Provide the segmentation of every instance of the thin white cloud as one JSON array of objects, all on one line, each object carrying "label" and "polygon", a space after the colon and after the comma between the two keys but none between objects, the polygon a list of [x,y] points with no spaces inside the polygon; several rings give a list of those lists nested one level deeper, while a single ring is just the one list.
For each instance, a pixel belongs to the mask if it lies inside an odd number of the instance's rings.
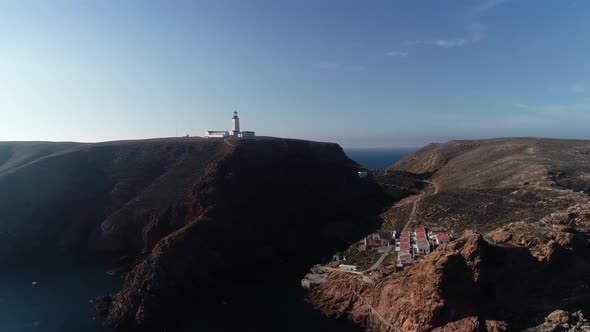
[{"label": "thin white cloud", "polygon": [[476,43],[484,39],[486,35],[487,29],[486,25],[480,24],[473,24],[468,26],[468,37],[460,38],[439,39],[429,40],[421,40],[405,41],[404,44],[409,45],[428,45],[440,47],[445,48],[450,48],[461,47],[470,44]]},{"label": "thin white cloud", "polygon": [[437,40],[425,41],[422,43],[445,48],[450,48],[459,47],[465,45],[468,41],[464,39],[441,39]]},{"label": "thin white cloud", "polygon": [[574,93],[583,94],[586,92],[585,87],[586,86],[582,83],[576,83],[571,86],[571,91]]},{"label": "thin white cloud", "polygon": [[385,53],[386,58],[387,57],[396,58],[404,58],[408,57],[409,53],[408,52],[398,51],[392,51]]},{"label": "thin white cloud", "polygon": [[495,8],[501,5],[510,1],[512,0],[486,0],[478,6],[476,7],[474,11],[475,13],[479,13],[487,11]]}]

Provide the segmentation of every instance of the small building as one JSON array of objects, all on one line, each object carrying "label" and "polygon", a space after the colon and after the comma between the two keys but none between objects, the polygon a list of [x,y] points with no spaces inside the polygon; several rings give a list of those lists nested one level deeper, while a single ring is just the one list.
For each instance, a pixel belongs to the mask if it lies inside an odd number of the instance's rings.
[{"label": "small building", "polygon": [[450,236],[448,234],[444,233],[438,233],[440,234],[436,234],[435,241],[437,245],[443,245],[449,243],[451,240]]},{"label": "small building", "polygon": [[226,138],[230,136],[229,132],[227,131],[207,131],[206,138]]},{"label": "small building", "polygon": [[332,261],[338,261],[345,260],[344,254],[341,252],[336,252],[332,257]]},{"label": "small building", "polygon": [[379,238],[373,237],[369,237],[367,240],[367,250],[372,250],[377,248],[381,246],[381,241]]},{"label": "small building", "polygon": [[367,241],[366,237],[361,240],[357,242],[357,249],[362,252],[366,251],[367,249]]},{"label": "small building", "polygon": [[430,237],[435,234],[440,233],[444,233],[446,230],[444,228],[440,227],[436,226],[438,227],[433,227],[428,229],[428,236]]},{"label": "small building", "polygon": [[340,264],[339,267],[340,269],[350,271],[357,271],[357,267],[354,265]]},{"label": "small building", "polygon": [[413,259],[411,255],[409,254],[399,254],[397,257],[397,265],[399,266],[408,265],[413,263]]},{"label": "small building", "polygon": [[306,278],[303,278],[301,281],[301,286],[306,289],[311,289],[318,285],[311,282],[312,281]]},{"label": "small building", "polygon": [[240,131],[242,132],[238,132],[238,137],[242,138],[251,137],[256,137],[255,132],[251,131]]},{"label": "small building", "polygon": [[418,243],[414,244],[414,252],[417,254],[421,255],[425,255],[430,253],[430,244],[426,239],[418,241],[416,242]]},{"label": "small building", "polygon": [[367,178],[368,176],[368,172],[366,171],[358,171],[358,173],[357,173],[359,178]]}]

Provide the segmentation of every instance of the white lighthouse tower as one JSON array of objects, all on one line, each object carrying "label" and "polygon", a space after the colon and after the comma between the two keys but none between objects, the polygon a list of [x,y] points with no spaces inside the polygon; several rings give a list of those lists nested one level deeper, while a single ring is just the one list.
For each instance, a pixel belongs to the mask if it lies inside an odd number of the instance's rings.
[{"label": "white lighthouse tower", "polygon": [[226,138],[231,136],[236,137],[242,138],[255,137],[256,135],[254,131],[241,131],[240,126],[239,119],[237,111],[234,111],[232,119],[232,127],[231,132],[227,131],[228,130],[223,131],[213,130],[208,131],[205,137],[210,138]]},{"label": "white lighthouse tower", "polygon": [[239,137],[240,129],[239,119],[237,111],[234,111],[232,119],[232,135],[237,137],[238,135]]}]

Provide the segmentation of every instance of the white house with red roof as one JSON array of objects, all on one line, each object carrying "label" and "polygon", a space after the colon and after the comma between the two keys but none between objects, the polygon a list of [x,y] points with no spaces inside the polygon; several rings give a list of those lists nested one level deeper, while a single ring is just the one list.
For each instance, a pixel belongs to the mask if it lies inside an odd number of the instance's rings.
[{"label": "white house with red roof", "polygon": [[406,238],[401,238],[397,240],[396,241],[396,246],[395,250],[398,251],[400,250],[400,246],[405,244],[410,245],[410,238],[408,237]]},{"label": "white house with red roof", "polygon": [[443,245],[449,243],[451,240],[449,234],[445,233],[439,233],[435,235],[435,243],[438,245]]},{"label": "white house with red roof", "polygon": [[423,233],[421,234],[426,234],[426,229],[423,227],[418,227],[420,228],[416,228],[413,234],[414,236],[418,236],[416,235]]},{"label": "white house with red roof", "polygon": [[398,255],[406,254],[410,254],[411,247],[410,243],[402,243],[404,244],[400,244],[399,248]]}]

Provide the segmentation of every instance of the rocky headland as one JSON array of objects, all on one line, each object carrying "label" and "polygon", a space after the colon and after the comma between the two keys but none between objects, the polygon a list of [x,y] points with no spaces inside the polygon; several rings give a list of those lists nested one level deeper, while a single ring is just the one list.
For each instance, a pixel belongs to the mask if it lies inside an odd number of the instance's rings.
[{"label": "rocky headland", "polygon": [[[389,172],[405,171],[425,176],[432,186],[421,193],[412,225],[452,229],[462,235],[459,239],[443,246],[403,269],[382,268],[371,273],[370,280],[351,273],[332,272],[327,280],[310,293],[310,301],[327,316],[348,318],[372,330],[385,331],[496,331],[529,329],[539,331],[549,328],[581,330],[586,322],[577,318],[589,309],[590,297],[590,198],[588,189],[590,184],[590,141],[578,141],[523,138],[473,141],[454,141],[443,144],[432,144],[401,160],[390,168]],[[384,213],[383,229],[400,229],[407,219],[408,207],[401,201]],[[556,309],[576,313],[573,325],[560,325],[551,315]]]},{"label": "rocky headland", "polygon": [[373,180],[357,177],[359,166],[348,158],[337,144],[266,138],[225,140],[189,138],[85,144],[40,143],[45,148],[29,143],[3,143],[3,170],[0,174],[0,260],[8,267],[11,261],[26,259],[27,255],[41,255],[55,251],[74,251],[84,255],[98,255],[117,261],[123,256],[129,265],[121,291],[97,299],[97,304],[108,325],[119,331],[160,331],[174,326],[174,319],[201,298],[212,296],[227,283],[238,284],[241,275],[255,275],[290,256],[308,254],[308,247],[326,248],[326,255],[332,248],[344,245],[379,225],[378,214],[391,199]]}]

